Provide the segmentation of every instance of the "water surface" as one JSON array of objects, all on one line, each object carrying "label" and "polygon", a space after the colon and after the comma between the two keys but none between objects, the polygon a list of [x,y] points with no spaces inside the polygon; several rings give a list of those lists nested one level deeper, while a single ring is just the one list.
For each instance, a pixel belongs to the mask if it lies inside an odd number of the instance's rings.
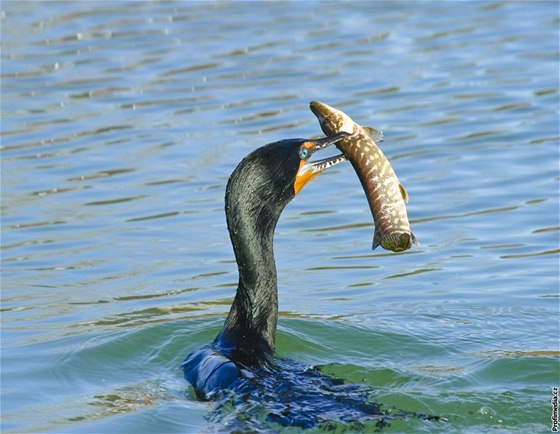
[{"label": "water surface", "polygon": [[[286,138],[318,136],[321,131],[307,104],[314,99],[340,107],[360,123],[381,128],[386,136],[382,146],[410,195],[409,216],[420,246],[402,254],[370,250],[373,227],[367,203],[350,164],[339,165],[315,180],[286,208],[277,228],[275,250],[279,276],[280,311],[278,355],[325,367],[323,372],[372,387],[372,399],[384,407],[443,416],[443,421],[396,420],[386,431],[441,432],[549,432],[551,387],[559,384],[559,88],[558,6],[556,2],[274,2],[3,2],[1,6],[2,48],[2,206],[2,432],[195,432],[221,430],[208,416],[211,406],[195,400],[178,367],[189,351],[214,339],[236,291],[237,273],[223,215],[223,195],[228,176],[243,156],[262,144]],[[250,421],[253,415],[243,409],[231,416]]]}]

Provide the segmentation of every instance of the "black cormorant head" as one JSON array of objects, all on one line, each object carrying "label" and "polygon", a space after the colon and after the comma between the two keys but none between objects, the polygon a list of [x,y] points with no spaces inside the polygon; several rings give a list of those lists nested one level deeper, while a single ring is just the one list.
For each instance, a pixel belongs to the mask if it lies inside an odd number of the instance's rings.
[{"label": "black cormorant head", "polygon": [[239,164],[230,177],[226,191],[226,213],[228,217],[228,224],[231,229],[231,218],[243,220],[246,225],[250,222],[256,223],[259,229],[270,224],[274,227],[285,205],[302,189],[304,185],[325,169],[346,159],[341,155],[311,162],[311,157],[318,151],[346,137],[346,132],[338,135],[317,140],[299,139],[288,139],[264,145],[247,155]]}]

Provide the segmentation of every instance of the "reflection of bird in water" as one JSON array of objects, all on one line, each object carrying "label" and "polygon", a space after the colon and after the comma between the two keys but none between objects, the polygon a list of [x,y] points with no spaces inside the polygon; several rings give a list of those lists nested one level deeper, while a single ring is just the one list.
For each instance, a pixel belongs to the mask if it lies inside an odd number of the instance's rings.
[{"label": "reflection of bird in water", "polygon": [[[367,417],[379,418],[383,422],[379,406],[367,402],[365,391],[359,386],[347,385],[296,362],[273,358],[278,311],[276,268],[273,253],[273,238],[275,227],[283,209],[308,181],[325,169],[343,160],[342,155],[314,162],[307,162],[313,153],[346,137],[346,132],[335,136],[319,140],[290,139],[265,145],[244,158],[229,178],[226,191],[225,206],[228,227],[239,271],[239,281],[236,295],[223,328],[212,344],[196,350],[187,357],[182,366],[187,380],[193,385],[199,399],[211,399],[234,400],[236,404],[251,402],[265,407],[268,421],[309,428],[322,420],[354,420]],[[232,390],[233,394],[222,394],[226,390]]]}]

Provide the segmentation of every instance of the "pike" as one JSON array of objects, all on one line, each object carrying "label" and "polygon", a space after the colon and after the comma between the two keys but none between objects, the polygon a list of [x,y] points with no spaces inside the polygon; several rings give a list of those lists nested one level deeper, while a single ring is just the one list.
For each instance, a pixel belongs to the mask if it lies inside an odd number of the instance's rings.
[{"label": "pike", "polygon": [[310,102],[310,108],[317,118],[324,133],[329,137],[344,133],[350,134],[335,144],[342,152],[345,158],[351,162],[359,178],[367,198],[375,223],[374,235],[372,249],[380,245],[384,249],[396,252],[400,252],[409,249],[413,243],[418,245],[418,241],[411,230],[405,205],[408,201],[408,194],[398,179],[389,161],[377,144],[383,140],[383,133],[379,130],[358,125],[348,115],[326,104],[318,102]]}]

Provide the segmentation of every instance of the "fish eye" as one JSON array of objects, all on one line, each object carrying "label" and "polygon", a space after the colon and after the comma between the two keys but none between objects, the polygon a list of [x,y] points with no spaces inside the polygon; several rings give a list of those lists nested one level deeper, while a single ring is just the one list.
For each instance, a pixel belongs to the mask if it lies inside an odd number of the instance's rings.
[{"label": "fish eye", "polygon": [[302,146],[299,151],[299,156],[301,160],[304,160],[308,158],[309,154],[309,152],[307,148]]}]

